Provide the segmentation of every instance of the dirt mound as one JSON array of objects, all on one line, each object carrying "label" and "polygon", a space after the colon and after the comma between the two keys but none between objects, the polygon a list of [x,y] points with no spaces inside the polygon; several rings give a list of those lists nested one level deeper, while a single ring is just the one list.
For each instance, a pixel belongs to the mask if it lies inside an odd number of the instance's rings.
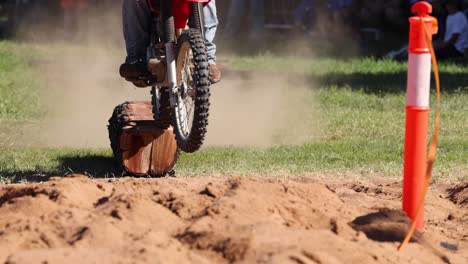
[{"label": "dirt mound", "polygon": [[[45,183],[5,185],[0,187],[0,262],[15,263],[256,263],[444,263],[443,259],[424,244],[413,242],[403,254],[397,253],[398,242],[379,242],[368,239],[364,233],[354,230],[349,224],[359,217],[386,207],[399,208],[399,185],[393,182],[341,183],[308,178],[285,180],[262,178],[223,178],[105,179],[93,180],[83,176],[71,176],[63,178],[53,178]],[[468,231],[465,210],[445,198],[447,194],[432,191],[428,201],[427,213],[428,225],[424,238],[434,247],[448,256],[452,263],[465,263],[468,258],[467,245]],[[439,246],[440,242],[456,244],[458,251],[449,251]]]}]

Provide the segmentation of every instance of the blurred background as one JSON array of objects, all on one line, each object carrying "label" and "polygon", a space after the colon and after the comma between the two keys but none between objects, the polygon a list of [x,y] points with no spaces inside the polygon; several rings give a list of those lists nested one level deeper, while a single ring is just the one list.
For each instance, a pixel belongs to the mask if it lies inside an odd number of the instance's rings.
[{"label": "blurred background", "polygon": [[[217,0],[219,25],[216,41],[224,46],[226,50],[241,52],[254,52],[268,48],[274,51],[283,50],[292,44],[291,40],[306,41],[301,45],[294,41],[294,48],[304,51],[301,47],[314,46],[314,51],[318,48],[340,55],[352,54],[375,55],[383,55],[390,50],[400,47],[407,42],[408,19],[411,5],[418,1],[410,0]],[[120,1],[110,0],[0,0],[0,33],[1,37],[43,40],[63,37],[69,40],[82,41],[89,37],[77,32],[99,32],[100,40],[112,43],[121,43]],[[439,19],[440,25],[439,37],[444,35],[444,23],[447,13],[443,7],[443,1],[429,1],[434,7],[434,15]],[[468,0],[460,0],[460,8],[468,17]],[[243,40],[230,45],[232,39]],[[250,48],[246,51],[244,44]],[[286,49],[290,53],[292,49]]]}]

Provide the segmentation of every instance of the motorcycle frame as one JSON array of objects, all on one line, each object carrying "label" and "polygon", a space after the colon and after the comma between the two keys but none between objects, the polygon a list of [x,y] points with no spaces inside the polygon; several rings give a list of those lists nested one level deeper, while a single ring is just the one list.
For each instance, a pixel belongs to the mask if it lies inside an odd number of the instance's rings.
[{"label": "motorcycle frame", "polygon": [[[189,22],[199,26],[195,27],[204,35],[204,29],[203,12],[199,5],[206,4],[211,0],[159,0],[160,6],[159,15],[161,19],[161,33],[160,38],[164,44],[166,56],[166,75],[167,85],[171,94],[170,101],[172,107],[176,107],[177,102],[176,100],[179,88],[177,83],[176,46],[177,39],[180,35],[183,29],[185,29],[187,25],[187,20],[197,17],[202,21],[191,21]],[[197,9],[201,12],[195,16],[194,13]]]}]

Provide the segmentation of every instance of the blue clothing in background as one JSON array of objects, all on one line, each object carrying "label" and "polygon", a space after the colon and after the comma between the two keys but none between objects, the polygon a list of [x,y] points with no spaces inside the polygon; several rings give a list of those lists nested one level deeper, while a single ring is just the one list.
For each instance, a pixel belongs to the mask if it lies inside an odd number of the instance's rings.
[{"label": "blue clothing in background", "polygon": [[298,25],[303,25],[307,27],[311,27],[312,26],[312,22],[314,18],[315,14],[314,13],[314,0],[302,0],[297,8],[296,7],[295,14],[295,24]]},{"label": "blue clothing in background", "polygon": [[328,8],[332,11],[337,11],[343,8],[350,6],[353,2],[353,0],[328,0]]}]

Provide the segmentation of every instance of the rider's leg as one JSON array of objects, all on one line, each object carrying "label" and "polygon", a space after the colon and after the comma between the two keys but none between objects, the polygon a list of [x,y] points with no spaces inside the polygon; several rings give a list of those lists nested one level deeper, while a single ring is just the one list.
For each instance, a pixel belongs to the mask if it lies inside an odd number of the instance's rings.
[{"label": "rider's leg", "polygon": [[212,0],[204,9],[205,30],[205,34],[206,44],[208,56],[208,60],[210,67],[210,81],[215,84],[221,80],[221,73],[219,69],[216,64],[216,46],[213,41],[215,36],[218,24],[216,4],[216,0]]},{"label": "rider's leg", "polygon": [[122,12],[123,22],[123,29],[127,55],[125,62],[121,67],[120,72],[123,77],[128,78],[136,78],[134,77],[149,75],[146,62],[146,49],[150,41],[150,33],[151,11],[146,0],[123,0]]},{"label": "rider's leg", "polygon": [[213,43],[217,28],[218,24],[217,12],[216,8],[216,4],[215,0],[212,0],[204,9],[205,34],[207,51],[208,55],[209,63],[212,64],[216,64],[216,45]]}]

